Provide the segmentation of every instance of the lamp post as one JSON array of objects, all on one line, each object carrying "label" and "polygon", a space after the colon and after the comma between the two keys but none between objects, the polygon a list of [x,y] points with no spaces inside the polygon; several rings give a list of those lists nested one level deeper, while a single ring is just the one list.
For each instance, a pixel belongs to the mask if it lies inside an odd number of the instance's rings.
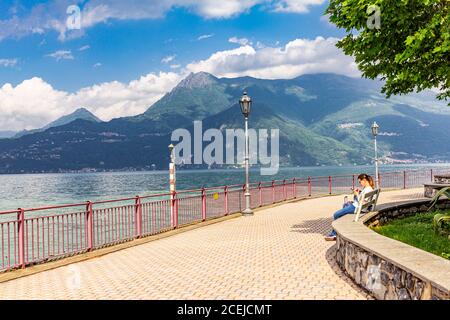
[{"label": "lamp post", "polygon": [[249,183],[249,144],[248,123],[248,119],[250,114],[252,102],[251,98],[250,98],[245,91],[242,97],[239,102],[242,114],[244,115],[245,123],[245,172],[246,176],[245,187],[245,200],[246,207],[242,214],[245,216],[250,216],[254,214],[251,208],[251,197]]},{"label": "lamp post", "polygon": [[374,122],[371,128],[373,137],[374,137],[374,144],[375,156],[376,182],[376,188],[379,189],[379,176],[378,159],[377,142],[377,138],[379,131],[379,125],[375,122]]}]

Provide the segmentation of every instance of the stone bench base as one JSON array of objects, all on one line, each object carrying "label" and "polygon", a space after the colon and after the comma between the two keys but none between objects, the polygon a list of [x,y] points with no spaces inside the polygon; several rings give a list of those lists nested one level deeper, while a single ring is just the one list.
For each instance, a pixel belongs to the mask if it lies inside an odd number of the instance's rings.
[{"label": "stone bench base", "polygon": [[[361,222],[354,222],[351,216],[345,216],[333,222],[333,227],[337,233],[337,246],[336,259],[338,264],[346,273],[352,279],[360,286],[372,294],[376,299],[385,300],[429,300],[433,299],[450,300],[450,261],[441,257],[392,239],[383,236],[371,230],[368,226],[382,225],[392,220],[414,215],[420,212],[427,212],[430,202],[429,200],[419,200],[399,203],[386,204],[378,207],[376,212],[372,212],[364,216]],[[437,203],[437,209],[450,209],[450,199],[442,199]]]}]

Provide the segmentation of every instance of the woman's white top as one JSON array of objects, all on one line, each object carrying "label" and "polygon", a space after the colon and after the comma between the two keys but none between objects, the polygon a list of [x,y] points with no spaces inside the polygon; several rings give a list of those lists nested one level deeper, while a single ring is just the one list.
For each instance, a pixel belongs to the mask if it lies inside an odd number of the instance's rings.
[{"label": "woman's white top", "polygon": [[365,195],[370,192],[374,191],[374,189],[370,186],[366,186],[359,195],[360,196],[356,197],[353,203],[353,205],[355,208],[359,205],[359,201],[361,201],[361,199],[364,199]]}]

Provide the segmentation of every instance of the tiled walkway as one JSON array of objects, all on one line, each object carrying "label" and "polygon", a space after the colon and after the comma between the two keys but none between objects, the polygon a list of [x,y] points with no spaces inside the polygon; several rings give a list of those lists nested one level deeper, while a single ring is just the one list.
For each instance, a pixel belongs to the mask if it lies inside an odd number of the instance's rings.
[{"label": "tiled walkway", "polygon": [[[342,196],[296,202],[260,211],[252,217],[241,217],[211,225],[113,253],[105,256],[25,277],[0,284],[0,299],[365,299],[369,298],[344,276],[334,261],[334,243],[323,241],[323,235],[330,231],[331,215],[342,203]],[[386,192],[381,196],[380,202],[400,201],[420,197],[420,189],[402,191]]]}]

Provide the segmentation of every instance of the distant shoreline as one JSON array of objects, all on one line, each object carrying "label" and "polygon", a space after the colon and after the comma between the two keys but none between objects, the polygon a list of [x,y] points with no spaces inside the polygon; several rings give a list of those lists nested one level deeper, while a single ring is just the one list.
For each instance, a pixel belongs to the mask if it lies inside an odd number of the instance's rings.
[{"label": "distant shoreline", "polygon": [[[147,168],[139,169],[119,169],[103,170],[91,168],[88,168],[84,170],[71,170],[51,171],[35,172],[31,171],[23,172],[14,172],[8,173],[0,172],[0,176],[19,175],[55,175],[64,174],[62,175],[71,174],[96,174],[119,173],[130,173],[128,174],[137,173],[165,173],[169,170],[159,169],[152,170]],[[303,169],[307,170],[311,169],[330,168],[339,168],[343,169],[347,168],[370,167],[374,164],[357,164],[355,165],[344,165],[340,166],[336,165],[302,166],[280,166],[280,170],[287,170],[292,169],[299,170]],[[396,164],[380,164],[381,169],[384,167],[389,167],[393,168],[402,167],[408,168],[411,167],[437,167],[444,166],[442,167],[450,166],[450,161],[448,162],[440,162]],[[232,167],[228,168],[213,168],[209,169],[205,168],[188,168],[181,166],[177,167],[177,171],[186,173],[191,172],[223,172],[232,171],[237,172],[245,169]],[[250,167],[250,171],[259,171],[261,167],[257,166]]]}]

